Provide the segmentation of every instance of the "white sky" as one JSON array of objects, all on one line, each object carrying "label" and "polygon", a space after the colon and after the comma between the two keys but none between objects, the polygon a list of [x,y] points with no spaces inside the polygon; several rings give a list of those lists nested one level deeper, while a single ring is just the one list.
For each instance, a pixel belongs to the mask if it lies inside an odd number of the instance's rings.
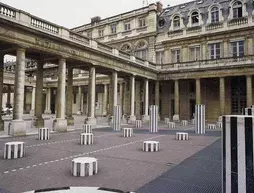
[{"label": "white sky", "polygon": [[[141,8],[143,4],[143,0],[0,0],[2,2],[15,8],[23,10],[44,19],[65,27],[70,28],[76,27],[90,22],[90,18],[96,16],[100,16],[103,18],[109,17],[115,15],[135,9]],[[165,8],[169,3],[171,6],[190,1],[191,0],[161,0]],[[153,3],[157,0],[148,0],[149,3]]]}]

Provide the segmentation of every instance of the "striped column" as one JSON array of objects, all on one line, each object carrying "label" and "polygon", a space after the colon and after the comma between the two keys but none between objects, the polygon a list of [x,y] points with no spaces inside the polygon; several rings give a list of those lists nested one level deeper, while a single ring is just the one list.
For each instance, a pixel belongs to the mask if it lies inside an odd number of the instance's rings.
[{"label": "striped column", "polygon": [[168,128],[171,129],[175,129],[176,125],[175,127],[175,122],[169,122],[168,124]]},{"label": "striped column", "polygon": [[182,132],[177,132],[176,135],[176,140],[189,140],[189,138],[188,133]]},{"label": "striped column", "polygon": [[133,133],[133,128],[124,128],[123,127],[122,132],[123,137],[132,137]]},{"label": "striped column", "polygon": [[195,126],[195,119],[193,119],[191,121],[193,126],[194,124]]},{"label": "striped column", "polygon": [[198,105],[195,105],[195,124],[196,122],[195,129],[195,133],[198,134],[205,134],[205,105],[201,105],[202,104]]},{"label": "striped column", "polygon": [[186,120],[182,120],[181,124],[182,122],[182,126],[187,126],[188,125],[188,121]]},{"label": "striped column", "polygon": [[212,130],[216,129],[216,124],[208,124],[208,129]]},{"label": "striped column", "polygon": [[160,147],[160,143],[157,141],[144,141],[143,144],[143,151],[148,152],[155,152],[159,151]]},{"label": "striped column", "polygon": [[84,124],[83,127],[83,131],[81,132],[86,133],[92,133],[92,131],[91,124]]},{"label": "striped column", "polygon": [[141,128],[142,126],[142,121],[140,120],[136,120],[135,123],[136,128]]},{"label": "striped column", "polygon": [[219,120],[216,124],[217,128],[220,128],[221,130],[222,126],[222,122],[220,121]]},{"label": "striped column", "polygon": [[93,144],[93,134],[91,133],[81,133],[80,138],[80,144],[83,145],[89,145]]},{"label": "striped column", "polygon": [[244,111],[244,115],[250,115],[254,116],[254,108],[245,108]]},{"label": "striped column", "polygon": [[14,159],[23,157],[25,154],[24,146],[24,142],[7,142],[9,143],[5,143],[4,155],[4,159]]},{"label": "striped column", "polygon": [[150,130],[148,130],[152,133],[158,132],[158,106],[154,105],[151,105],[150,108],[150,117],[149,124]]},{"label": "striped column", "polygon": [[222,157],[223,165],[222,169],[223,177],[222,184],[223,182],[223,193],[253,193],[254,191],[254,143],[254,117],[250,116],[236,115],[227,115],[223,116],[222,141]]},{"label": "striped column", "polygon": [[39,128],[38,131],[38,139],[41,140],[49,140],[49,128]]},{"label": "striped column", "polygon": [[170,120],[169,118],[164,118],[165,123],[167,124],[171,121]]},{"label": "striped column", "polygon": [[90,157],[80,157],[72,160],[71,172],[73,176],[81,177],[90,176],[91,176],[97,173],[98,171],[98,166],[97,159]]},{"label": "striped column", "polygon": [[120,131],[121,127],[121,106],[117,105],[118,106],[114,106],[113,109],[113,130],[116,131]]}]

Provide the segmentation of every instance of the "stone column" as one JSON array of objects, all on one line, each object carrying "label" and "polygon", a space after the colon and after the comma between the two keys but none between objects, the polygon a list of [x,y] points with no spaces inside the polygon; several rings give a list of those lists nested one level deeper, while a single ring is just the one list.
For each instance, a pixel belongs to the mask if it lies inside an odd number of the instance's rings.
[{"label": "stone column", "polygon": [[106,116],[107,115],[107,111],[108,97],[108,85],[106,84],[104,84],[104,88],[103,103],[103,116]]},{"label": "stone column", "polygon": [[44,121],[42,117],[43,110],[42,106],[43,94],[43,68],[44,62],[42,60],[37,62],[36,78],[36,82],[35,99],[35,124],[34,122],[35,127],[40,128],[40,127],[44,127]]},{"label": "stone column", "polygon": [[201,92],[200,79],[196,79],[196,104],[201,104]]},{"label": "stone column", "polygon": [[251,107],[252,105],[252,77],[253,76],[249,75],[247,76],[246,77],[246,96],[247,94],[246,98],[247,97],[246,99],[247,103],[247,107]]},{"label": "stone column", "polygon": [[[4,74],[3,76],[4,72],[3,74],[4,70],[4,55],[0,55],[0,94],[1,92],[0,97],[0,107],[2,110],[2,104],[3,88],[3,78]],[[2,118],[2,115],[0,115],[0,131],[3,131],[4,129],[4,122]]]},{"label": "stone column", "polygon": [[228,40],[224,40],[223,43],[223,57],[229,57],[229,53],[228,55],[229,49],[228,50],[228,46],[229,48],[228,43],[229,45]]},{"label": "stone column", "polygon": [[113,105],[112,110],[114,106],[117,106],[118,102],[118,91],[117,93],[118,89],[118,75],[116,71],[115,70],[112,74],[112,86],[113,96],[112,101],[113,99]]},{"label": "stone column", "polygon": [[175,80],[174,85],[174,109],[175,113],[173,117],[174,122],[175,121],[179,121],[180,120],[179,113],[179,80]]},{"label": "stone column", "polygon": [[82,112],[81,103],[81,86],[78,86],[77,102],[78,110],[78,111]]},{"label": "stone column", "polygon": [[135,121],[136,119],[134,110],[135,108],[135,76],[131,76],[130,81],[130,85],[131,89],[130,90],[131,94],[130,92],[131,98],[131,102],[130,106],[131,112],[130,117],[130,121]]},{"label": "stone column", "polygon": [[95,67],[91,67],[89,71],[89,75],[88,96],[88,115],[86,123],[89,124],[94,125],[92,126],[96,125],[95,110],[95,92],[96,82],[96,78]]},{"label": "stone column", "polygon": [[159,106],[160,100],[160,85],[159,81],[156,81],[155,84],[155,105],[158,106],[158,112],[160,112]]},{"label": "stone column", "polygon": [[123,114],[128,115],[126,114],[130,114],[129,105],[130,100],[129,93],[128,85],[130,85],[126,82],[129,80],[126,81],[125,79],[124,88],[124,93],[123,108]]},{"label": "stone column", "polygon": [[108,93],[108,100],[109,98],[108,105],[108,114],[111,116],[113,116],[113,107],[112,109],[113,105],[113,99],[112,101],[113,95],[112,97],[113,91],[113,86],[112,77],[109,76],[110,84],[109,82]]},{"label": "stone column", "polygon": [[46,108],[44,113],[47,114],[51,114],[51,88],[47,88],[46,95]]},{"label": "stone column", "polygon": [[15,70],[15,77],[14,96],[14,100],[13,117],[13,121],[12,119],[10,130],[10,134],[15,136],[20,135],[25,135],[26,133],[26,124],[23,120],[24,99],[24,92],[25,72],[25,49],[21,48],[18,48],[17,51],[16,63]]},{"label": "stone column", "polygon": [[73,96],[73,68],[70,66],[68,66],[68,70],[67,83],[67,106],[66,110],[67,120],[67,125],[74,125],[74,119],[72,115]]},{"label": "stone column", "polygon": [[58,70],[58,78],[57,97],[57,107],[56,118],[54,128],[57,131],[67,131],[67,120],[65,119],[66,101],[66,96],[65,92],[66,88],[66,60],[65,58],[61,58],[59,59]]},{"label": "stone column", "polygon": [[145,93],[144,98],[144,110],[143,121],[149,121],[149,117],[148,113],[149,107],[149,83],[148,79],[145,79],[144,84],[144,95]]},{"label": "stone column", "polygon": [[31,107],[30,113],[33,117],[35,114],[34,115],[35,111],[35,99],[36,87],[33,86],[32,88],[32,92]]},{"label": "stone column", "polygon": [[220,85],[220,115],[224,115],[225,113],[225,79],[224,77],[220,77],[219,79]]},{"label": "stone column", "polygon": [[11,85],[6,86],[8,87],[7,94],[7,100],[6,107],[10,107],[11,103]]},{"label": "stone column", "polygon": [[121,107],[122,111],[120,112],[123,112],[123,83],[119,83],[119,95],[120,101],[119,99],[119,104]]}]

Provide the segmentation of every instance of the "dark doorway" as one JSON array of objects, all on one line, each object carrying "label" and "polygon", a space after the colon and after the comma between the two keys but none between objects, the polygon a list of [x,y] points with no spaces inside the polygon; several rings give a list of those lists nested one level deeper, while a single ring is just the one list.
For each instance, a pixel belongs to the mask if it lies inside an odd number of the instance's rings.
[{"label": "dark doorway", "polygon": [[232,78],[231,79],[231,113],[236,115],[240,115],[243,107],[244,109],[246,106],[246,78],[244,77],[234,77]]}]

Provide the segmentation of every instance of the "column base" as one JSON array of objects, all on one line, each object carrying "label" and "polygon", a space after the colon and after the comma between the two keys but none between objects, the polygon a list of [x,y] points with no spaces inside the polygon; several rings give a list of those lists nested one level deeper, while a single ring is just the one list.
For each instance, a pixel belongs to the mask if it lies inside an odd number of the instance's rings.
[{"label": "column base", "polygon": [[92,128],[95,128],[96,124],[97,126],[97,121],[95,117],[87,117],[85,121],[85,124],[90,124]]},{"label": "column base", "polygon": [[142,120],[144,122],[148,122],[150,120],[150,116],[148,115],[143,115]]},{"label": "column base", "polygon": [[134,115],[130,115],[129,121],[128,122],[132,124],[134,124],[136,120],[136,116]]},{"label": "column base", "polygon": [[10,127],[8,133],[9,134],[13,136],[22,136],[26,135],[26,123],[22,120],[12,120],[10,124]]},{"label": "column base", "polygon": [[67,117],[67,125],[69,126],[73,126],[74,124],[74,118],[72,117]]},{"label": "column base", "polygon": [[64,119],[59,118],[55,119],[53,124],[55,125],[53,126],[55,131],[62,132],[68,131],[67,130],[67,120],[65,119]]},{"label": "column base", "polygon": [[40,128],[44,127],[44,119],[42,118],[35,118],[34,125],[36,128]]},{"label": "column base", "polygon": [[177,114],[173,115],[173,121],[180,121],[180,119],[179,115],[175,115]]},{"label": "column base", "polygon": [[52,113],[51,110],[46,110],[45,109],[44,114],[51,114]]},{"label": "column base", "polygon": [[0,131],[4,131],[4,122],[1,118],[0,121]]}]

